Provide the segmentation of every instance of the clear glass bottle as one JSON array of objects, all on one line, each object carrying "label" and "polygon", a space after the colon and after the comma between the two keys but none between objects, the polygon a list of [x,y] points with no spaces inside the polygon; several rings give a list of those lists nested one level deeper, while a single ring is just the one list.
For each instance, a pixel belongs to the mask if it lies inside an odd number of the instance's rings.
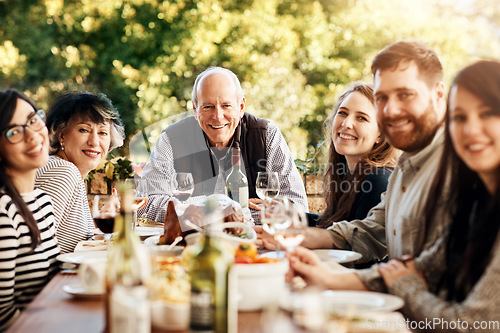
[{"label": "clear glass bottle", "polygon": [[235,201],[239,202],[242,208],[248,207],[249,192],[248,187],[248,182],[247,178],[241,169],[241,152],[239,146],[237,146],[232,148],[232,168],[231,173],[227,176],[226,181],[226,193],[229,197]]},{"label": "clear glass bottle", "polygon": [[229,270],[233,260],[232,256],[217,237],[217,233],[221,232],[222,214],[216,202],[212,200],[207,200],[205,204],[205,214],[204,219],[206,231],[204,239],[199,251],[192,257],[190,265],[191,293],[190,302],[191,311],[190,320],[190,329],[194,332],[207,332],[224,333],[228,332],[228,280]]},{"label": "clear glass bottle", "polygon": [[131,187],[124,183],[118,185],[120,200],[120,214],[116,216],[114,230],[116,234],[108,250],[108,261],[106,273],[106,297],[105,301],[106,311],[106,323],[105,332],[114,333],[142,333],[151,331],[150,307],[148,297],[147,281],[151,275],[151,265],[148,253],[141,243],[139,238],[132,229],[133,219],[133,213],[132,208],[134,197]]}]

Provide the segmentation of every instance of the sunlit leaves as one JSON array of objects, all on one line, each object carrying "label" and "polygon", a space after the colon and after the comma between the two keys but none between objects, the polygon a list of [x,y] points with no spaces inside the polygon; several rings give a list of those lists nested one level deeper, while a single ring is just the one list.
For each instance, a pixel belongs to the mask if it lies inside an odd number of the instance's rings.
[{"label": "sunlit leaves", "polygon": [[128,134],[163,119],[191,109],[190,96],[195,76],[210,66],[224,66],[234,71],[241,80],[247,101],[247,111],[271,120],[279,126],[287,140],[295,157],[305,158],[308,150],[323,140],[321,126],[339,94],[353,80],[372,81],[370,67],[373,57],[381,48],[399,39],[420,39],[436,49],[444,64],[447,83],[459,68],[480,57],[500,57],[499,29],[500,11],[496,0],[334,0],[52,0],[30,1],[0,1],[0,83],[27,91],[44,108],[63,91],[82,90],[106,93],[119,109]]},{"label": "sunlit leaves", "polygon": [[11,40],[6,40],[0,47],[0,70],[2,74],[7,77],[16,78],[14,77],[21,78],[24,74],[24,68],[26,65],[26,56],[19,53],[19,51],[13,44]]}]

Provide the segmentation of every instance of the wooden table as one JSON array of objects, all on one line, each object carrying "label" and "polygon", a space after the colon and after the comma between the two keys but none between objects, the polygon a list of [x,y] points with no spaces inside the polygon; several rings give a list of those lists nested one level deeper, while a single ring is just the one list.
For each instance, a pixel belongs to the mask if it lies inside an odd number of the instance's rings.
[{"label": "wooden table", "polygon": [[[54,333],[98,333],[103,331],[104,325],[104,307],[102,299],[75,299],[63,290],[63,285],[78,284],[78,277],[74,274],[64,274],[60,273],[56,275],[22,313],[16,321],[6,332],[11,333],[27,332]],[[262,321],[262,312],[239,312],[238,317],[238,333],[251,333],[264,332]],[[287,327],[286,333],[295,333],[304,332],[300,328],[293,324],[289,315],[281,311],[280,318],[285,320]],[[153,330],[154,333],[163,333],[164,331]]]}]

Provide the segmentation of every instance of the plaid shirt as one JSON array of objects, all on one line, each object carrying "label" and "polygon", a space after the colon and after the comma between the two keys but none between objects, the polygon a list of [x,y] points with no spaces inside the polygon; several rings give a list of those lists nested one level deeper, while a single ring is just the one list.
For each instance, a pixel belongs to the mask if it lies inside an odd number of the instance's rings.
[{"label": "plaid shirt", "polygon": [[[150,219],[159,222],[163,222],[167,204],[172,196],[172,191],[169,184],[171,178],[175,173],[172,149],[168,136],[164,130],[157,142],[146,166],[144,168],[138,191],[148,192],[148,201],[146,206],[139,211],[139,216],[145,215]],[[278,173],[280,184],[280,195],[288,197],[295,203],[301,206],[308,212],[307,199],[302,179],[295,165],[289,149],[282,135],[277,127],[269,122],[266,135],[266,150],[267,156],[266,167],[266,171],[273,171]],[[229,153],[220,158],[213,154],[207,144],[207,148],[212,153],[213,159],[217,163],[218,172],[214,194],[225,194],[225,180],[227,176],[224,166],[225,158],[232,158]],[[257,211],[252,210],[252,215],[255,221],[259,221],[258,215]],[[197,197],[192,197],[185,202],[188,203],[196,201]],[[207,193],[208,196],[213,193]]]}]

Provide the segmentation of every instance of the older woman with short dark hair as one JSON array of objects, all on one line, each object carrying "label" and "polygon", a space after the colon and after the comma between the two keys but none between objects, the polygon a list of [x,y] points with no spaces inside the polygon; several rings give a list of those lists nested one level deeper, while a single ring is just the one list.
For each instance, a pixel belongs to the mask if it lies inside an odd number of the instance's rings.
[{"label": "older woman with short dark hair", "polygon": [[93,94],[86,92],[74,92],[63,95],[50,107],[47,123],[50,133],[50,155],[48,163],[37,171],[36,180],[36,186],[44,190],[51,195],[54,207],[59,244],[62,252],[72,252],[79,241],[86,239],[90,236],[94,226],[87,199],[84,180],[90,171],[94,170],[107,155],[110,150],[122,145],[124,137],[124,129],[118,113],[110,100],[103,93]]}]

